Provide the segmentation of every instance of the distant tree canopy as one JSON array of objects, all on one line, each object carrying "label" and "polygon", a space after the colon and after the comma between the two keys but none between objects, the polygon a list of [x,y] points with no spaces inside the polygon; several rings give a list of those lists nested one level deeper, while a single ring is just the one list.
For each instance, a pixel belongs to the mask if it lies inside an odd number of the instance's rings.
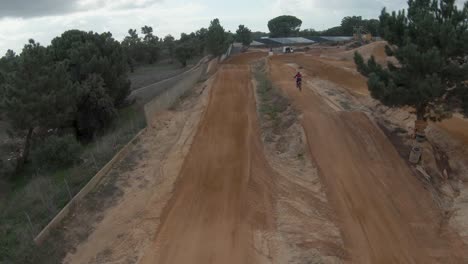
[{"label": "distant tree canopy", "polygon": [[179,40],[175,41],[174,53],[174,57],[185,67],[187,64],[187,62],[197,56],[203,55],[206,49],[207,43],[208,30],[205,28],[201,28],[195,32],[189,33],[191,34],[182,33]]},{"label": "distant tree canopy", "polygon": [[355,30],[356,27],[360,27],[365,31],[372,34],[374,36],[378,36],[379,34],[378,29],[379,31],[379,20],[373,19],[368,20],[364,19],[363,20],[361,16],[348,16],[343,18],[341,24],[342,34],[346,36],[351,36],[354,34]]},{"label": "distant tree canopy", "polygon": [[317,31],[314,29],[306,29],[299,31],[298,36],[303,37],[313,37],[320,36],[322,32],[318,31]]},{"label": "distant tree canopy", "polygon": [[142,63],[152,64],[156,62],[159,58],[161,50],[161,44],[158,37],[153,34],[153,28],[149,26],[143,26],[141,29],[142,39],[138,34],[136,29],[128,29],[128,36],[126,36],[122,42],[122,46],[125,52],[129,66],[133,71],[135,64],[144,64]]},{"label": "distant tree canopy", "polygon": [[341,26],[336,26],[338,27],[333,27],[323,31],[321,34],[323,36],[343,36],[344,34],[343,30]]},{"label": "distant tree canopy", "polygon": [[236,40],[240,42],[245,46],[249,46],[252,41],[252,34],[251,30],[243,25],[239,25],[239,26],[236,32]]},{"label": "distant tree canopy", "polygon": [[219,56],[226,52],[229,45],[230,39],[230,34],[226,32],[220,23],[219,19],[215,19],[211,21],[206,37],[206,45],[208,52],[215,56]]},{"label": "distant tree canopy", "polygon": [[280,16],[273,19],[268,22],[268,27],[270,31],[270,36],[273,37],[288,37],[297,36],[297,35],[302,24],[302,21],[296,17],[292,16],[288,16],[287,15],[283,16]]},{"label": "distant tree canopy", "polygon": [[259,39],[263,37],[269,37],[269,33],[257,31],[253,32],[252,33],[252,39]]},{"label": "distant tree canopy", "polygon": [[148,63],[151,64],[155,63],[158,59],[160,51],[159,39],[157,36],[153,35],[153,28],[148,26],[143,26],[145,27],[142,27],[141,31],[144,36],[143,41],[143,49],[145,50],[147,58]]},{"label": "distant tree canopy", "polygon": [[453,111],[461,110],[468,115],[468,2],[461,11],[457,7],[454,0],[433,1],[421,0],[408,0],[408,12],[402,11],[389,13],[383,8],[380,18],[380,29],[383,38],[387,40],[391,46],[386,47],[387,55],[394,55],[398,60],[398,65],[389,63],[387,69],[378,64],[373,57],[366,63],[360,54],[355,54],[355,61],[360,72],[369,77],[368,84],[372,96],[388,106],[411,106],[415,108],[419,120],[440,120],[448,116]]},{"label": "distant tree canopy", "polygon": [[[379,30],[380,22],[376,19],[364,19],[360,16],[348,16],[343,18],[340,26],[329,28],[325,30],[319,31],[312,29],[299,30],[303,22],[299,19],[292,16],[280,16],[269,21],[268,26],[270,30],[270,37],[297,37],[295,36],[304,37],[331,36],[353,36],[356,27],[362,27],[363,30],[370,33],[374,36],[379,36]],[[258,39],[267,36],[267,33],[257,32],[253,32],[253,39]]]},{"label": "distant tree canopy", "polygon": [[176,42],[175,44],[175,39],[172,35],[168,35],[164,37],[163,42],[163,47],[166,49],[171,60],[174,58],[175,54],[175,48]]}]

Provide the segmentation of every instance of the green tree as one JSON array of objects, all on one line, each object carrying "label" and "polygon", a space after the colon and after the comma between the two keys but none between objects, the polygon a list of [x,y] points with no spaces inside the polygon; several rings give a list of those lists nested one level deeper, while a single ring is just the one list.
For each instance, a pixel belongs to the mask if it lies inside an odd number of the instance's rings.
[{"label": "green tree", "polygon": [[344,34],[343,30],[341,26],[336,26],[338,27],[333,27],[326,30],[321,33],[322,36],[343,36]]},{"label": "green tree", "polygon": [[142,34],[144,34],[143,42],[145,51],[146,51],[147,63],[152,64],[157,61],[160,51],[159,43],[159,39],[157,36],[153,35],[153,28],[148,26],[144,26],[141,30]]},{"label": "green tree", "polygon": [[117,111],[114,105],[112,97],[106,91],[104,78],[97,74],[91,74],[81,83],[79,91],[80,95],[77,105],[78,110],[75,115],[74,124],[77,134],[81,139],[86,141],[94,138],[98,132],[108,127],[117,115]]},{"label": "green tree", "polygon": [[68,76],[66,62],[54,63],[51,55],[46,48],[37,43],[33,40],[30,40],[23,50],[18,60],[18,65],[16,71],[9,76],[3,85],[4,96],[1,100],[0,105],[1,112],[5,114],[8,120],[18,135],[25,135],[24,144],[21,151],[18,156],[17,165],[17,171],[21,169],[24,163],[28,161],[32,137],[35,128],[57,128],[71,121],[73,112],[75,111],[76,89]]},{"label": "green tree", "polygon": [[368,20],[364,20],[364,26],[367,31],[373,36],[377,36],[381,35],[379,33],[380,21],[376,19],[372,19]]},{"label": "green tree", "polygon": [[219,56],[223,54],[227,49],[229,44],[228,39],[228,37],[224,29],[221,25],[219,19],[215,19],[211,21],[210,26],[207,33],[206,40],[206,45],[208,50],[211,54],[215,56]]},{"label": "green tree", "polygon": [[195,32],[195,36],[197,40],[197,49],[196,53],[199,54],[197,55],[204,54],[206,47],[207,38],[208,34],[208,29],[206,28],[201,28]]},{"label": "green tree", "polygon": [[297,36],[297,35],[302,24],[302,21],[296,17],[292,16],[284,15],[285,16],[280,16],[273,19],[268,22],[268,27],[270,31],[270,36],[273,37],[288,37]]},{"label": "green tree", "polygon": [[255,39],[259,39],[263,37],[268,37],[269,35],[268,33],[264,32],[257,31],[252,33],[252,37],[255,41]]},{"label": "green tree", "polygon": [[449,113],[458,109],[464,109],[465,114],[468,114],[468,61],[468,2],[461,11],[457,7],[454,0],[431,1],[425,0],[409,0],[407,12],[403,11],[388,13],[383,9],[380,18],[382,37],[392,44],[385,49],[398,59],[399,65],[388,64],[388,68],[384,68],[375,62],[373,56],[366,64],[359,53],[355,55],[355,61],[360,72],[369,77],[368,85],[372,96],[388,106],[410,106],[415,107],[418,121],[430,119],[436,121],[447,117]]},{"label": "green tree", "polygon": [[115,106],[119,106],[123,103],[130,92],[130,83],[127,76],[128,69],[125,55],[120,43],[113,38],[111,33],[101,33],[87,32],[76,30],[70,30],[65,32],[59,37],[52,40],[52,44],[49,48],[54,56],[54,61],[68,61],[70,66],[69,70],[73,81],[81,83],[85,80],[92,74],[98,74],[103,78],[107,94],[109,94],[113,100]]},{"label": "green tree", "polygon": [[126,55],[127,62],[130,68],[131,72],[135,71],[134,70],[135,64],[138,62],[144,61],[145,57],[145,54],[143,49],[143,45],[139,36],[136,29],[129,29],[128,32],[128,36],[126,36],[122,42],[122,46]]},{"label": "green tree", "polygon": [[245,46],[249,46],[252,41],[252,34],[251,30],[243,25],[239,25],[239,26],[236,32],[236,37],[237,41],[239,41]]},{"label": "green tree", "polygon": [[188,43],[182,43],[178,45],[175,50],[175,56],[178,61],[185,67],[187,65],[187,61],[194,57],[195,52],[195,48],[191,45]]},{"label": "green tree", "polygon": [[166,37],[165,35],[163,42],[164,46],[168,53],[171,60],[171,62],[174,58],[175,54],[175,40],[173,36],[171,35],[167,35]]},{"label": "green tree", "polygon": [[[1,85],[6,81],[7,75],[8,75],[12,72],[14,72],[17,66],[18,62],[18,57],[14,51],[12,50],[7,50],[6,54],[2,57],[0,59],[0,85]],[[0,88],[0,99],[2,96],[2,91]]]},{"label": "green tree", "polygon": [[361,16],[347,16],[342,19],[341,24],[342,32],[343,34],[348,36],[352,36],[354,32],[354,28],[357,27],[363,27],[364,25],[364,21],[363,21]]},{"label": "green tree", "polygon": [[306,30],[302,30],[299,32],[299,36],[302,37],[313,37],[320,36],[320,32],[317,31],[313,29],[304,29]]},{"label": "green tree", "polygon": [[[54,39],[49,49],[53,55],[56,62],[68,61],[69,67],[70,79],[79,86],[79,96],[75,115],[73,125],[77,135],[80,140],[89,140],[93,138],[98,131],[109,125],[115,116],[116,108],[122,105],[130,92],[130,83],[127,76],[128,71],[126,57],[120,43],[114,39],[110,33],[104,33],[100,34],[75,30],[65,31],[61,36]],[[102,83],[97,81],[97,79],[102,80]],[[94,87],[99,85],[99,89]]]}]

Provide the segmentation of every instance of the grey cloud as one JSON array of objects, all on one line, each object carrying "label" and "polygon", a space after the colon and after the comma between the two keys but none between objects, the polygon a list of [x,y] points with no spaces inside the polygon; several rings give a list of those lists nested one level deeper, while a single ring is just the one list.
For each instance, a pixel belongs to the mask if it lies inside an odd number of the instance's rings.
[{"label": "grey cloud", "polygon": [[98,8],[123,9],[128,9],[145,7],[153,4],[157,2],[161,2],[164,0],[147,0],[143,1],[125,0],[116,1],[110,0],[97,0],[91,1],[69,0],[0,0],[0,18],[5,17],[20,17],[25,18],[46,16],[53,15],[61,15],[74,12],[90,10]]},{"label": "grey cloud", "polygon": [[62,14],[72,12],[76,9],[78,0],[12,0],[0,0],[0,17],[25,17],[23,18],[41,16]]}]

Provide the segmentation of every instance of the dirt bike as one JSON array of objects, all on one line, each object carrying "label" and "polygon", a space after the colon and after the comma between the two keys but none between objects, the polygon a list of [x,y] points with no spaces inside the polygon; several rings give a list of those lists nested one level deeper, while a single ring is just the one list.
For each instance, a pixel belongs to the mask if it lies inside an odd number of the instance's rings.
[{"label": "dirt bike", "polygon": [[302,80],[297,80],[296,83],[296,88],[300,90],[301,92],[302,90]]}]

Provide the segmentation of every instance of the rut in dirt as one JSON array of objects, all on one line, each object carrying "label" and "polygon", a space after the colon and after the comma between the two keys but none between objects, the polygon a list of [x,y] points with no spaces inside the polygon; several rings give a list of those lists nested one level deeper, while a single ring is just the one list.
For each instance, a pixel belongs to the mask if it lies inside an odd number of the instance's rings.
[{"label": "rut in dirt", "polygon": [[269,262],[272,258],[268,252],[257,252],[254,239],[255,234],[266,232],[274,228],[273,214],[272,179],[273,174],[264,157],[262,146],[260,142],[257,115],[249,65],[222,65],[218,72],[211,91],[209,103],[190,150],[184,162],[172,199],[167,206],[153,246],[150,247],[140,263],[236,263],[258,263]]}]

